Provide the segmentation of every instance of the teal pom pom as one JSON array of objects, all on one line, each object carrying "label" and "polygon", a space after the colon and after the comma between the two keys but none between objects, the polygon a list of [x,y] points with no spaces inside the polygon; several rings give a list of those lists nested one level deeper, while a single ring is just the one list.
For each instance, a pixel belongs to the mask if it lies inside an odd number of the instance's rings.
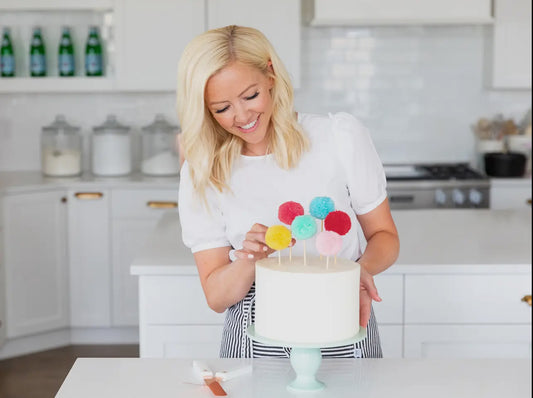
[{"label": "teal pom pom", "polygon": [[309,215],[296,216],[291,225],[291,229],[293,237],[300,240],[310,239],[317,231],[316,223],[313,217]]},{"label": "teal pom pom", "polygon": [[334,201],[329,197],[315,197],[310,204],[310,211],[311,215],[318,219],[322,220],[326,218],[329,213],[335,210]]}]

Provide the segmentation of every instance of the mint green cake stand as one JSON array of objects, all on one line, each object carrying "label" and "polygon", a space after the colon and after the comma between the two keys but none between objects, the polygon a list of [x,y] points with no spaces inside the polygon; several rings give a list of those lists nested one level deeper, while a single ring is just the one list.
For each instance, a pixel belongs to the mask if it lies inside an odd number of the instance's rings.
[{"label": "mint green cake stand", "polygon": [[360,327],[359,332],[354,336],[348,339],[340,341],[323,343],[306,343],[306,344],[274,340],[258,335],[255,331],[255,325],[250,325],[247,330],[247,334],[251,339],[261,343],[273,346],[291,347],[290,362],[292,367],[296,374],[296,378],[287,386],[288,390],[294,392],[311,392],[321,390],[325,388],[325,384],[316,379],[316,373],[320,367],[322,359],[321,348],[341,346],[356,343],[366,338],[366,328]]}]

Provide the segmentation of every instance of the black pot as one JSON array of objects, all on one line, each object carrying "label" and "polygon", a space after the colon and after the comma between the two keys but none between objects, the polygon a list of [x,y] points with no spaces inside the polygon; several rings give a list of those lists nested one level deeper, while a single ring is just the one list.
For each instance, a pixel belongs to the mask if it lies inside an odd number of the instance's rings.
[{"label": "black pot", "polygon": [[525,173],[526,157],[523,153],[513,152],[502,153],[496,152],[492,152],[484,154],[485,171],[488,176],[497,177],[522,177]]}]

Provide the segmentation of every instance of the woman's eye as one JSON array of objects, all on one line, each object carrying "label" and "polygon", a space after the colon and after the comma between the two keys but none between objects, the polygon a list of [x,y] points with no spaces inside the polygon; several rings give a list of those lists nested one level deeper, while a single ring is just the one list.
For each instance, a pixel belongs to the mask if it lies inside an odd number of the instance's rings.
[{"label": "woman's eye", "polygon": [[217,114],[225,112],[229,107],[229,105],[221,109],[217,110],[215,110],[215,114],[216,112]]},{"label": "woman's eye", "polygon": [[246,97],[246,100],[251,100],[255,98],[259,95],[259,92],[255,92],[252,96]]}]

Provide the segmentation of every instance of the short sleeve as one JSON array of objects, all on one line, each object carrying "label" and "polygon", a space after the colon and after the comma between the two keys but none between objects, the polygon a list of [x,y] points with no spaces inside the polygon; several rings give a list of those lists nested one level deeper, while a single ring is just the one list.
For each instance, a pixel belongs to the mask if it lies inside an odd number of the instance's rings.
[{"label": "short sleeve", "polygon": [[386,179],[382,163],[373,144],[368,130],[354,117],[347,113],[340,112],[329,116],[332,120],[332,126],[340,161],[345,173],[352,207],[357,215],[367,213],[379,206],[387,198],[386,185]]},{"label": "short sleeve", "polygon": [[183,243],[190,248],[193,253],[213,248],[231,246],[226,236],[225,229],[225,225],[217,196],[212,189],[208,189],[206,193],[207,197],[207,207],[202,201],[195,192],[190,175],[188,164],[186,161],[182,167],[180,173],[179,200],[179,213]]}]

